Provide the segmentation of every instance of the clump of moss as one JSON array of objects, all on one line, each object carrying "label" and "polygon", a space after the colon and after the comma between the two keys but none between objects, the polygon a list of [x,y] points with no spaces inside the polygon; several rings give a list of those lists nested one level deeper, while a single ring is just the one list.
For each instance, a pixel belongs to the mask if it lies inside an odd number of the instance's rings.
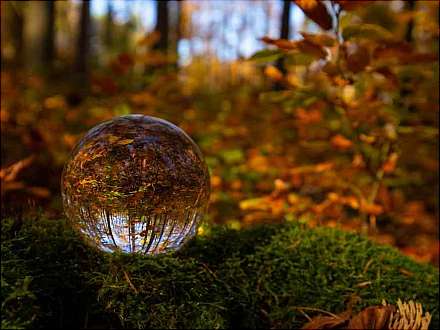
[{"label": "clump of moss", "polygon": [[322,309],[337,313],[343,311],[349,301],[356,301],[355,310],[386,301],[393,304],[398,298],[420,302],[433,316],[432,328],[438,328],[438,271],[430,265],[419,264],[403,256],[395,249],[374,244],[365,238],[332,229],[321,228],[313,230],[303,228],[299,225],[268,225],[240,231],[214,227],[208,236],[197,237],[176,254],[149,257],[139,255],[103,254],[86,245],[62,220],[28,220],[20,222],[4,219],[2,229],[2,327],[8,328],[63,327],[68,326],[110,328],[194,328],[257,327],[298,328],[307,321],[298,307],[304,306]]}]

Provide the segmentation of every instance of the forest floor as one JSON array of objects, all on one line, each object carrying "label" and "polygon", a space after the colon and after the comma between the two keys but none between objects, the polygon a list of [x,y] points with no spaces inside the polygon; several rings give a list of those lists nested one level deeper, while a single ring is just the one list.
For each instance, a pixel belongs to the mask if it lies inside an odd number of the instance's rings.
[{"label": "forest floor", "polygon": [[[146,256],[139,254],[104,254],[88,245],[63,219],[3,219],[1,231],[2,275],[2,328],[118,328],[140,329],[151,328],[254,328],[297,329],[316,315],[321,328],[344,329],[343,321],[366,307],[374,308],[362,312],[362,324],[376,324],[384,321],[383,302],[394,305],[400,300],[420,303],[423,309],[419,319],[428,312],[432,315],[431,328],[438,329],[438,272],[435,266],[415,262],[392,248],[376,244],[365,238],[330,228],[311,229],[297,223],[256,226],[243,230],[228,229],[223,226],[211,226],[211,232],[198,236],[176,253],[156,256]],[[346,328],[369,328],[349,325]],[[340,315],[329,320],[331,313]]]}]

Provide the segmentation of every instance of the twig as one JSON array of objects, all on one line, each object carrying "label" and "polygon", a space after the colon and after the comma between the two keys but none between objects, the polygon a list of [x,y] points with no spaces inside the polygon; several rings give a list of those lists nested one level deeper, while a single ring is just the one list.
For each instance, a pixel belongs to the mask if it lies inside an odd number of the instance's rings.
[{"label": "twig", "polygon": [[296,309],[301,311],[302,310],[308,310],[315,311],[330,315],[331,316],[335,318],[340,318],[339,316],[332,313],[318,308],[310,307],[294,306],[296,307],[291,307],[291,309]]},{"label": "twig", "polygon": [[139,293],[138,291],[131,281],[127,272],[124,270],[123,272],[126,280],[133,291],[137,294]]}]

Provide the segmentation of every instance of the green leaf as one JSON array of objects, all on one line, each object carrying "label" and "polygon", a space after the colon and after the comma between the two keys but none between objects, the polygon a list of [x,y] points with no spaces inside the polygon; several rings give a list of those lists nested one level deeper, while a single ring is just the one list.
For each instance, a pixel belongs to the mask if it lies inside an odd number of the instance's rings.
[{"label": "green leaf", "polygon": [[226,163],[229,164],[239,163],[243,161],[244,159],[244,155],[241,149],[229,149],[229,150],[225,150],[221,152],[221,156]]},{"label": "green leaf", "polygon": [[120,115],[118,116],[127,115],[131,113],[131,109],[129,105],[125,103],[121,104],[119,104],[119,105],[115,107],[114,112],[115,115]]},{"label": "green leaf", "polygon": [[298,66],[311,64],[316,58],[315,56],[302,52],[298,52],[300,53],[289,53],[286,57],[286,64],[289,65],[298,65]]},{"label": "green leaf", "polygon": [[252,55],[252,56],[248,59],[257,63],[262,63],[271,62],[275,61],[284,55],[284,53],[278,49],[266,49],[259,51]]},{"label": "green leaf", "polygon": [[345,41],[352,38],[363,38],[375,40],[379,40],[390,39],[393,37],[391,32],[382,27],[378,25],[372,24],[359,24],[355,25],[351,25],[344,28],[342,34]]}]

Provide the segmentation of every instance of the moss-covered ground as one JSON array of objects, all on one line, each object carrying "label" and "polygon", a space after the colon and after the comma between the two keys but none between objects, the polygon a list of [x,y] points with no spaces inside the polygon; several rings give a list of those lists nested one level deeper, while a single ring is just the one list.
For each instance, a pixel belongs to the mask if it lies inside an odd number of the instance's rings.
[{"label": "moss-covered ground", "polygon": [[[380,303],[383,299],[392,304],[398,299],[419,301],[433,316],[431,328],[439,328],[438,307],[438,270],[429,265],[419,264],[401,255],[396,249],[377,245],[365,238],[333,229],[322,228],[311,230],[294,224],[262,226],[240,231],[214,227],[208,233],[193,240],[178,253],[151,257],[137,255],[103,254],[88,246],[61,220],[30,219],[22,220],[2,219],[1,274],[2,328],[45,328],[49,327],[112,328],[207,328],[241,327],[252,328],[297,328],[308,321],[298,307],[313,307],[337,313],[343,311],[351,301],[356,309]],[[316,313],[304,310],[310,317]]]}]

